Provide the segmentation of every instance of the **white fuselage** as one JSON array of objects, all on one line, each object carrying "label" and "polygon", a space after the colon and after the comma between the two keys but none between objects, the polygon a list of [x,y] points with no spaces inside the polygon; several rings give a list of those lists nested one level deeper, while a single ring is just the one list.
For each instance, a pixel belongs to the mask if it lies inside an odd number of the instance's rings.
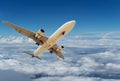
[{"label": "white fuselage", "polygon": [[73,20],[68,22],[67,22],[60,27],[56,32],[52,34],[46,42],[41,46],[40,45],[36,51],[35,49],[34,55],[37,56],[44,51],[50,48],[55,44],[56,44],[59,39],[60,39],[64,36],[71,31],[74,26],[76,22]]}]

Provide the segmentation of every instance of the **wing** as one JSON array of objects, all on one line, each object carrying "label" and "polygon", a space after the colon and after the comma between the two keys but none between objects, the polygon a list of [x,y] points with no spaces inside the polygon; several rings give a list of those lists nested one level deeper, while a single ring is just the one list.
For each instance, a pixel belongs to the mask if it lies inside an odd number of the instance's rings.
[{"label": "wing", "polygon": [[18,32],[28,37],[29,38],[33,39],[33,40],[41,45],[48,39],[48,37],[42,36],[39,38],[37,38],[35,37],[36,33],[30,31],[15,25],[6,21],[3,21],[3,23],[7,25],[8,26],[9,26],[14,29]]},{"label": "wing", "polygon": [[56,50],[58,47],[56,44],[52,46],[49,50],[56,54],[57,56],[63,59],[64,59],[64,57],[61,52],[62,51],[56,51]]}]

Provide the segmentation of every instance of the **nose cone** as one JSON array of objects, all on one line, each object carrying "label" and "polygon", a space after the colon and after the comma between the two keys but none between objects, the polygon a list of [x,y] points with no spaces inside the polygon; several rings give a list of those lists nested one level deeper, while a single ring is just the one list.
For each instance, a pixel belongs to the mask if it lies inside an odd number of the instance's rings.
[{"label": "nose cone", "polygon": [[68,22],[71,24],[74,25],[76,24],[76,21],[74,20]]},{"label": "nose cone", "polygon": [[75,24],[77,22],[74,20],[70,21]]},{"label": "nose cone", "polygon": [[75,27],[73,26],[77,23],[75,22],[77,21],[73,20],[68,22],[70,28],[71,27]]},{"label": "nose cone", "polygon": [[77,21],[73,20],[68,22],[71,28],[73,28],[76,23],[76,22]]},{"label": "nose cone", "polygon": [[70,21],[64,24],[63,26],[64,28],[63,29],[68,33],[73,29],[76,23],[76,22],[77,21],[73,20],[71,21]]}]

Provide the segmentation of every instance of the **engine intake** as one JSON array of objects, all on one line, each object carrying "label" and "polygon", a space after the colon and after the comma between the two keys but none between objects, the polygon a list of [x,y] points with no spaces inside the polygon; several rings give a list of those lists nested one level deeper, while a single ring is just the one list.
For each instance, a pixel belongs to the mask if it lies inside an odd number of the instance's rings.
[{"label": "engine intake", "polygon": [[45,31],[42,29],[38,30],[38,31],[35,36],[36,38],[40,38],[44,33]]}]

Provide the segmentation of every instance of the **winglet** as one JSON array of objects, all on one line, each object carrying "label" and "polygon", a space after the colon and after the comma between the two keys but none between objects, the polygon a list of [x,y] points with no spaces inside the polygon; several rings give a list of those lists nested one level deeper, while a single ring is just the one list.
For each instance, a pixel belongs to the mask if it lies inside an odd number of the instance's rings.
[{"label": "winglet", "polygon": [[5,24],[7,22],[3,20],[2,23]]},{"label": "winglet", "polygon": [[10,23],[8,22],[4,20],[1,22],[4,24]]}]

